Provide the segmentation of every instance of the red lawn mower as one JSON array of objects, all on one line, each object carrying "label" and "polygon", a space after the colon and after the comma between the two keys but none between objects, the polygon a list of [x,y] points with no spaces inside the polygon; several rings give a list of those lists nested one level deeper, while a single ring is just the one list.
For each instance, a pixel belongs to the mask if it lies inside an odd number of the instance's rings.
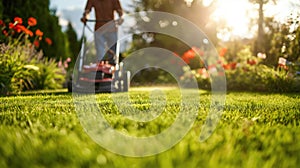
[{"label": "red lawn mower", "polygon": [[[85,29],[87,28],[93,32],[93,30],[86,24],[84,24],[82,36],[81,49],[80,53],[73,71],[72,79],[68,83],[68,92],[85,93],[103,93],[120,92],[124,92],[128,91],[130,84],[130,71],[123,71],[123,64],[119,58],[119,48],[121,43],[117,42],[116,47],[116,52],[109,49],[107,53],[114,56],[108,60],[104,60],[98,63],[91,63],[87,62],[86,55],[87,57],[87,51],[85,35]],[[96,22],[96,20],[86,20],[89,22]]]}]

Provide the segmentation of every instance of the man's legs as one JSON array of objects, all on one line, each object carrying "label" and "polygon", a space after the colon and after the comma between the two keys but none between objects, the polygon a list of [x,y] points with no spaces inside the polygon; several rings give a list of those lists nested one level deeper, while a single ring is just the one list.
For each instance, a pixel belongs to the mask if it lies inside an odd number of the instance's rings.
[{"label": "man's legs", "polygon": [[116,54],[117,40],[117,32],[107,32],[105,36],[107,41],[108,46],[112,46],[110,48],[111,51],[108,52],[108,60],[110,64],[115,64],[116,62],[115,63],[115,58],[114,58]]},{"label": "man's legs", "polygon": [[[97,57],[97,61],[99,61],[100,62],[104,57],[106,53],[107,52],[108,54],[108,59],[110,63],[115,63],[114,60],[114,56],[116,53],[117,34],[117,32],[107,32],[104,34],[101,32],[96,31],[94,34],[95,42],[96,51]],[[112,51],[106,51],[106,45],[111,46],[110,50]]]},{"label": "man's legs", "polygon": [[105,55],[106,42],[105,37],[103,33],[99,31],[95,31],[94,35],[95,45],[96,51],[97,61],[100,62],[103,58]]}]

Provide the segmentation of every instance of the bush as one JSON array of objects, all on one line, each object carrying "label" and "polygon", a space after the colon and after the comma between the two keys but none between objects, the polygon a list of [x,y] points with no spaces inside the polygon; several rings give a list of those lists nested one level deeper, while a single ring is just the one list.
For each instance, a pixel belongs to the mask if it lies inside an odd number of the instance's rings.
[{"label": "bush", "polygon": [[2,44],[0,46],[0,66],[1,70],[0,79],[0,94],[2,95],[6,95],[10,93],[11,92],[17,92],[21,91],[26,88],[28,89],[32,86],[30,81],[31,73],[37,70],[35,66],[30,64],[30,54],[25,46],[20,45],[16,45],[8,44],[10,45]]},{"label": "bush", "polygon": [[[225,71],[226,78],[227,84],[227,90],[232,91],[251,91],[274,92],[300,92],[300,81],[299,77],[295,76],[295,69],[292,63],[286,63],[286,60],[280,61],[279,60],[278,67],[268,67],[262,63],[267,56],[261,53],[257,56],[252,56],[251,52],[249,47],[246,47],[238,53],[236,58],[230,62],[227,62],[226,57],[226,49],[220,49],[220,55],[219,59],[217,62],[222,65]],[[209,71],[211,71],[211,68],[215,68],[220,65],[214,65],[210,64],[208,67],[204,67],[203,63],[199,61],[200,68],[190,70],[190,68],[184,68],[185,73],[180,79],[184,81],[188,81],[193,76],[197,79],[199,88],[204,89],[211,89],[211,83]],[[195,56],[191,57],[186,61],[187,57],[183,54],[183,60],[188,64],[193,61],[189,60],[193,58],[194,60]]]},{"label": "bush", "polygon": [[23,24],[23,20],[17,16],[12,23],[6,24],[0,19],[0,27],[2,31],[0,37],[2,44],[0,44],[0,95],[7,95],[11,93],[16,93],[20,92],[24,90],[35,89],[53,89],[60,88],[64,80],[64,71],[58,67],[54,60],[49,61],[44,59],[42,51],[38,52],[37,50],[39,47],[39,42],[44,39],[49,45],[53,44],[50,38],[43,38],[43,32],[38,29],[33,33],[29,28],[36,25],[36,21],[33,17],[28,19],[28,25],[26,28]]},{"label": "bush", "polygon": [[33,89],[57,89],[62,87],[64,82],[65,82],[65,73],[58,67],[56,62],[52,59],[48,60],[46,59],[42,59],[44,60],[39,61],[36,66],[40,69],[39,70],[32,73],[32,77],[31,79],[33,86],[32,90]]}]

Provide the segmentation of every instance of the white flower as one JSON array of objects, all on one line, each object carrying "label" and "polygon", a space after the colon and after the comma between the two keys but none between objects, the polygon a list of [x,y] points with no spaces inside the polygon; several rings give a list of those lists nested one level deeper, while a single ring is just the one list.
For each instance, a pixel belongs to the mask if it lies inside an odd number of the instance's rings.
[{"label": "white flower", "polygon": [[266,54],[264,53],[259,52],[257,55],[257,57],[262,59],[266,59]]},{"label": "white flower", "polygon": [[280,56],[278,63],[280,65],[286,65],[287,61],[285,58],[281,57]]}]

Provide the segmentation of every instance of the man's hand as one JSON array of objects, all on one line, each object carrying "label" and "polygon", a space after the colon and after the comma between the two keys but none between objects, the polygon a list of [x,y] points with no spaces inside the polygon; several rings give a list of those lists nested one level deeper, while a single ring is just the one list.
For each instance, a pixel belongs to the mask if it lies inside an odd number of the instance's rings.
[{"label": "man's hand", "polygon": [[121,25],[124,21],[124,20],[121,16],[117,21],[117,25]]},{"label": "man's hand", "polygon": [[80,19],[82,23],[83,22],[85,25],[87,21],[87,18],[84,16]]}]

